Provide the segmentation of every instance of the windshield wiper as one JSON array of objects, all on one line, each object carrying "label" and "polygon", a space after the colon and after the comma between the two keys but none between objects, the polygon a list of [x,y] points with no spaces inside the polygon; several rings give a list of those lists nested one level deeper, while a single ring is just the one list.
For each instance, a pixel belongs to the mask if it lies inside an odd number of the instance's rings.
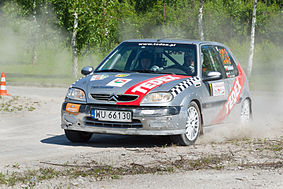
[{"label": "windshield wiper", "polygon": [[95,73],[102,72],[121,72],[125,73],[130,72],[147,73],[160,74],[173,74],[173,75],[176,73],[170,72],[155,71],[153,70],[132,70],[134,71],[130,70],[125,70],[113,69],[109,69],[107,70],[101,70],[95,71]]},{"label": "windshield wiper", "polygon": [[95,73],[100,72],[126,72],[124,70],[114,69],[109,69],[105,70],[101,70],[95,71]]},{"label": "windshield wiper", "polygon": [[161,71],[147,70],[134,70],[137,72],[143,73],[147,73],[162,74],[170,74],[175,75],[175,73],[171,72],[163,72],[161,69]]},{"label": "windshield wiper", "polygon": [[156,73],[156,71],[150,70],[135,70],[135,72],[144,73]]},{"label": "windshield wiper", "polygon": [[112,69],[104,69],[106,70],[101,70],[95,71],[95,73],[102,72],[117,72],[130,73],[135,72],[137,71],[126,70]]},{"label": "windshield wiper", "polygon": [[175,73],[171,72],[166,72],[158,71],[155,73],[162,74],[168,74],[177,75]]}]

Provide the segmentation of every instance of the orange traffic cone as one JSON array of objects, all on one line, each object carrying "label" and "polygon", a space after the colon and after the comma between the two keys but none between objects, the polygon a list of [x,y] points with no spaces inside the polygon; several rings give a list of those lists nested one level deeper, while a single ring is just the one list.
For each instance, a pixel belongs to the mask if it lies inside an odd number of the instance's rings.
[{"label": "orange traffic cone", "polygon": [[11,95],[7,93],[6,84],[5,75],[3,71],[2,73],[0,87],[0,96],[9,96]]}]

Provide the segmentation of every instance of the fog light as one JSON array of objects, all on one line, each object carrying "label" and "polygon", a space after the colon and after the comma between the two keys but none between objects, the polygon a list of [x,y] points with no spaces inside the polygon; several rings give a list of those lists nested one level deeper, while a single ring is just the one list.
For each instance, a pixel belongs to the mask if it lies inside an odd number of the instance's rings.
[{"label": "fog light", "polygon": [[167,122],[166,121],[156,120],[154,121],[150,121],[149,126],[153,128],[159,128],[163,127],[167,125]]},{"label": "fog light", "polygon": [[148,109],[149,110],[141,110],[140,113],[141,115],[146,116],[164,116],[168,114],[168,109],[156,109],[152,110]]},{"label": "fog light", "polygon": [[141,110],[141,114],[146,115],[150,115],[155,113],[155,110]]}]

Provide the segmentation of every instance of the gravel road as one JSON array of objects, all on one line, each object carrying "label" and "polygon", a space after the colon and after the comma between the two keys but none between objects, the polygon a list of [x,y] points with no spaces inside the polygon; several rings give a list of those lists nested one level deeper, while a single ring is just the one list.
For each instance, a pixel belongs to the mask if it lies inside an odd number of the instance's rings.
[{"label": "gravel road", "polygon": [[[38,188],[165,188],[207,188],[283,188],[283,106],[282,93],[260,92],[253,92],[254,121],[249,125],[244,127],[236,124],[216,126],[204,130],[204,135],[198,140],[196,146],[182,147],[171,145],[166,137],[144,137],[101,135],[94,135],[90,142],[86,144],[73,144],[67,140],[60,126],[60,110],[67,88],[48,88],[9,86],[7,91],[18,98],[13,99],[13,104],[22,105],[22,110],[17,110],[10,112],[0,111],[0,188],[21,188],[29,187]],[[13,183],[6,178],[13,173],[24,174],[31,170],[35,171],[44,168],[50,168],[57,171],[57,175],[49,178],[39,179],[42,177],[34,176],[27,182],[25,181]],[[77,175],[70,167],[89,169],[94,170],[94,165],[99,167],[111,166],[116,173],[112,176],[112,172],[98,177],[91,174]],[[13,97],[0,99],[4,103],[8,101]],[[71,172],[72,176],[61,173]],[[124,168],[122,172],[120,168]]]}]

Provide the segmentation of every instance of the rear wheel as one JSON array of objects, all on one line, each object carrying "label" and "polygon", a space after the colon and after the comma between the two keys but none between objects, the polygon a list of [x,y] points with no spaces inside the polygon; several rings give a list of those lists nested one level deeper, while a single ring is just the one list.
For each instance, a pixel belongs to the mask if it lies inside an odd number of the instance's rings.
[{"label": "rear wheel", "polygon": [[241,111],[241,115],[240,117],[242,122],[245,122],[243,123],[247,122],[252,119],[252,114],[251,103],[249,99],[245,99],[242,104]]},{"label": "rear wheel", "polygon": [[194,144],[198,137],[200,133],[201,129],[201,114],[198,106],[195,102],[191,102],[188,107],[187,112],[186,125],[185,129],[185,133],[180,135],[172,136],[171,135],[171,140],[175,143],[186,146]]},{"label": "rear wheel", "polygon": [[66,137],[72,142],[77,142],[79,143],[88,142],[92,135],[92,133],[80,131],[70,130],[64,130],[65,132]]}]

